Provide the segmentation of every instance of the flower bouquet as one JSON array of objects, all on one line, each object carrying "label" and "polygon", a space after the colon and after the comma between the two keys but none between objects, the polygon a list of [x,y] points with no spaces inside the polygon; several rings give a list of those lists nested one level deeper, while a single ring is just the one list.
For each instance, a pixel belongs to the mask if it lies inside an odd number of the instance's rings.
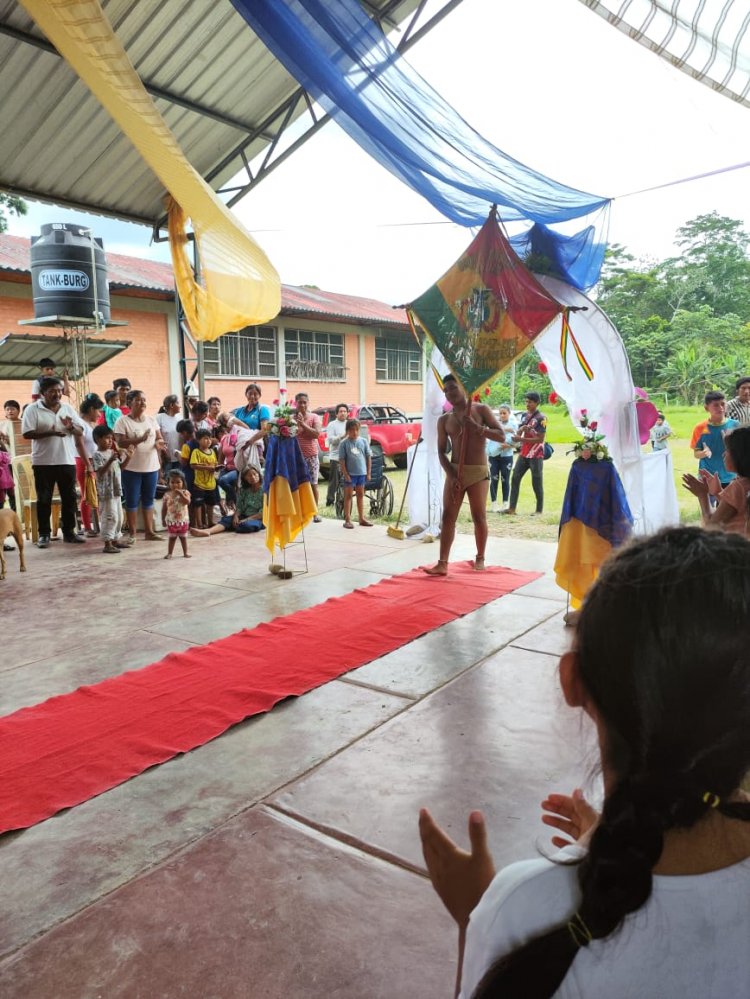
[{"label": "flower bouquet", "polygon": [[296,437],[298,432],[298,426],[296,420],[296,410],[287,404],[285,400],[282,400],[281,404],[276,407],[275,414],[268,422],[268,429],[270,435],[288,438]]},{"label": "flower bouquet", "polygon": [[607,446],[603,442],[605,435],[598,432],[598,421],[589,421],[587,410],[583,408],[580,412],[580,420],[579,425],[582,435],[582,439],[574,443],[572,450],[576,457],[584,460],[611,461]]}]

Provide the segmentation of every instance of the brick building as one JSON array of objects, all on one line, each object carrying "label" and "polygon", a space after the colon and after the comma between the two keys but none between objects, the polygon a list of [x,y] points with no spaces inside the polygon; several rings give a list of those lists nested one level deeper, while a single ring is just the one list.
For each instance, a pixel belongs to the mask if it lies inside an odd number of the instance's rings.
[{"label": "brick building", "polygon": [[[227,409],[244,404],[244,385],[251,380],[261,385],[264,403],[277,398],[281,386],[291,395],[302,390],[309,392],[312,405],[371,402],[392,404],[411,414],[422,412],[422,356],[409,330],[404,312],[377,301],[321,291],[315,288],[282,286],[282,312],[266,325],[227,334],[214,343],[205,345],[205,396],[219,396]],[[183,345],[176,315],[173,273],[169,265],[116,254],[106,253],[112,318],[129,324],[102,335],[132,342],[126,351],[90,373],[90,389],[102,395],[116,377],[125,377],[146,393],[151,413],[157,410],[164,395],[182,392],[181,360]],[[19,327],[17,321],[34,318],[31,284],[29,240],[0,234],[0,341],[6,333],[30,332],[28,327]],[[30,383],[6,380],[0,383],[0,399],[15,398],[23,404],[30,400]],[[62,367],[66,354],[61,331],[39,328],[38,333],[60,336],[60,349],[53,358]],[[196,345],[185,338],[188,377],[195,368]]]}]

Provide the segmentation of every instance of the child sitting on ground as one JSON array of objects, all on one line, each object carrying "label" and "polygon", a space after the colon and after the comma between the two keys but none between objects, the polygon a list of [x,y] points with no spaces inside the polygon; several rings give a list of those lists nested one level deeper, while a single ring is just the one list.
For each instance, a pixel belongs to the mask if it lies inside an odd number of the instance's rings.
[{"label": "child sitting on ground", "polygon": [[197,537],[206,537],[226,531],[234,531],[238,533],[253,533],[264,529],[263,518],[263,495],[261,472],[257,466],[249,465],[244,469],[240,482],[240,488],[237,493],[236,508],[233,514],[224,515],[217,524],[206,530],[191,527],[190,533]]},{"label": "child sitting on ground", "polygon": [[197,428],[195,434],[196,447],[190,454],[190,467],[194,477],[191,494],[195,510],[196,527],[207,529],[213,527],[213,507],[220,502],[216,482],[216,474],[219,469],[217,456],[212,444],[212,431],[207,428]]},{"label": "child sitting on ground", "polygon": [[352,495],[355,491],[360,526],[368,527],[373,525],[364,518],[364,488],[371,475],[371,462],[372,454],[369,443],[359,436],[360,424],[357,419],[347,419],[346,424],[346,437],[339,443],[339,472],[344,484],[344,528],[353,529],[351,518]]},{"label": "child sitting on ground", "polygon": [[164,559],[171,559],[176,542],[179,537],[184,557],[189,558],[187,542],[187,537],[189,530],[189,509],[191,501],[191,494],[187,487],[184,475],[180,470],[171,470],[167,477],[167,490],[162,501],[162,521],[167,528],[168,534],[168,549]]},{"label": "child sitting on ground", "polygon": [[552,794],[542,803],[543,821],[565,835],[552,840],[562,853],[510,865],[495,875],[481,812],[469,814],[470,854],[458,849],[423,808],[419,821],[425,861],[435,889],[459,926],[459,999],[540,999],[665,997],[744,996],[750,994],[750,803],[740,784],[750,769],[750,542],[736,534],[685,526],[636,540],[606,562],[579,612],[573,649],[560,658],[559,679],[566,702],[591,716],[598,740],[604,789],[603,812],[598,816],[577,789],[571,796]]},{"label": "child sitting on ground", "polygon": [[122,540],[123,511],[122,500],[121,469],[126,467],[136,449],[131,445],[125,452],[117,447],[113,431],[105,423],[94,427],[92,433],[96,449],[91,459],[96,477],[100,534],[104,542],[103,553],[112,554],[119,554],[121,549],[129,547],[134,541],[126,542]]}]

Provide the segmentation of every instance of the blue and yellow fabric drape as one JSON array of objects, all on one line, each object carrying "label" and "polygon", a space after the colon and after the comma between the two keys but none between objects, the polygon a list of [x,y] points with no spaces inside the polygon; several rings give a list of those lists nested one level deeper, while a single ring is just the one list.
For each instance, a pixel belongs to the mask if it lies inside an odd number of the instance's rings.
[{"label": "blue and yellow fabric drape", "polygon": [[263,487],[264,494],[263,521],[266,528],[266,545],[272,555],[276,546],[282,549],[292,542],[317,513],[317,509],[307,467],[296,439],[268,436]]},{"label": "blue and yellow fabric drape", "polygon": [[557,584],[570,594],[572,607],[578,607],[597,576],[601,566],[614,549],[623,544],[631,534],[633,519],[621,481],[613,462],[577,459],[571,467],[561,514],[557,556],[554,567]]}]

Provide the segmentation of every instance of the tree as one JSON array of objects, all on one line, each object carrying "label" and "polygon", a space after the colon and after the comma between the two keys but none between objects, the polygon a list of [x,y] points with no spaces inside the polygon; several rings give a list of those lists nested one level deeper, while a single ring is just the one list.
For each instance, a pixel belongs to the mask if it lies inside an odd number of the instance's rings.
[{"label": "tree", "polygon": [[17,216],[27,215],[27,205],[22,199],[14,195],[0,193],[0,233],[7,231],[7,220],[4,208]]},{"label": "tree", "polygon": [[743,230],[741,222],[713,213],[694,218],[677,231],[676,243],[683,249],[682,259],[675,269],[687,276],[690,289],[684,308],[697,308],[707,304],[716,315],[733,313],[750,322],[750,260],[747,253],[750,248],[750,235]]}]

